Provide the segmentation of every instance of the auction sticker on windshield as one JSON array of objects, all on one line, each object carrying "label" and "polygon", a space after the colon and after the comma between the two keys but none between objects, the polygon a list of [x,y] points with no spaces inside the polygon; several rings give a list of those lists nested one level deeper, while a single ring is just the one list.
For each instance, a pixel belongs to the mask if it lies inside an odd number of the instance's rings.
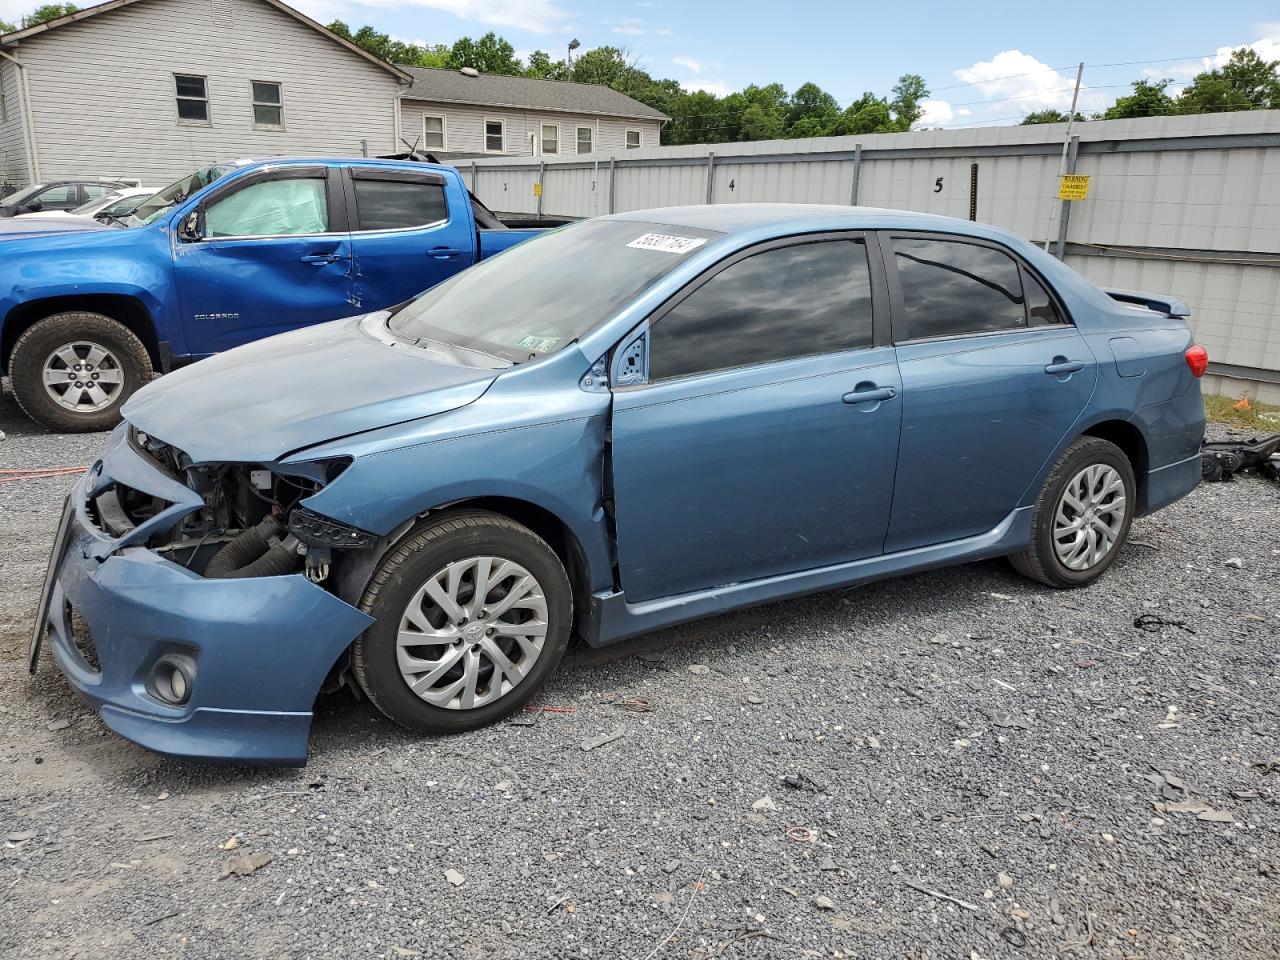
[{"label": "auction sticker on windshield", "polygon": [[626,245],[631,248],[644,249],[681,254],[686,253],[700,246],[706,242],[706,238],[688,238],[676,236],[650,233],[639,237]]}]

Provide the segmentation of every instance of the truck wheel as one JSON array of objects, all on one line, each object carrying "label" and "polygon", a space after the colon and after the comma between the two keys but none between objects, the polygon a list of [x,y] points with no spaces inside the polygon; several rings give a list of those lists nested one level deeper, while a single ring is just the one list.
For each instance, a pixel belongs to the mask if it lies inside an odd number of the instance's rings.
[{"label": "truck wheel", "polygon": [[149,355],[141,341],[121,323],[101,314],[80,311],[56,314],[38,322],[21,335],[11,353],[9,368],[16,400],[29,417],[54,431],[70,433],[108,430],[120,421],[120,410],[127,398],[152,377]]},{"label": "truck wheel", "polygon": [[353,674],[376,707],[391,719],[415,731],[431,734],[461,733],[493,722],[520,708],[539,690],[562,658],[569,639],[572,616],[572,592],[565,569],[549,545],[529,529],[497,514],[472,510],[431,520],[383,559],[359,606],[377,620],[352,647]]},{"label": "truck wheel", "polygon": [[1094,582],[1112,563],[1126,540],[1134,511],[1136,486],[1132,466],[1122,449],[1098,437],[1082,436],[1067,449],[1049,473],[1032,512],[1032,539],[1028,550],[1010,557],[1013,567],[1025,576],[1057,588],[1075,588]]}]

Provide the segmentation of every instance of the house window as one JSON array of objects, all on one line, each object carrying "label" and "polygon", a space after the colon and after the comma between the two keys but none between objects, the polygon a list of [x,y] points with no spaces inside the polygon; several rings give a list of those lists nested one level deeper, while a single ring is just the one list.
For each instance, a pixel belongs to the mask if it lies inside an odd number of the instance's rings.
[{"label": "house window", "polygon": [[559,124],[545,123],[541,125],[541,137],[542,153],[545,155],[559,155],[559,146],[560,131]]},{"label": "house window", "polygon": [[504,152],[505,128],[504,122],[500,120],[485,120],[484,124],[485,134],[485,152]]},{"label": "house window", "polygon": [[282,129],[284,125],[283,112],[282,90],[279,82],[251,81],[252,91],[254,124],[255,128]]},{"label": "house window", "polygon": [[206,78],[202,76],[174,74],[178,117],[180,122],[199,123],[209,123],[209,107]]},{"label": "house window", "polygon": [[446,149],[445,130],[445,118],[441,116],[423,116],[423,144],[426,149],[433,149],[442,150]]},{"label": "house window", "polygon": [[629,129],[625,131],[625,145],[626,149],[638,149],[641,145],[641,130]]},{"label": "house window", "polygon": [[576,134],[578,154],[589,154],[593,152],[593,127],[578,127]]}]

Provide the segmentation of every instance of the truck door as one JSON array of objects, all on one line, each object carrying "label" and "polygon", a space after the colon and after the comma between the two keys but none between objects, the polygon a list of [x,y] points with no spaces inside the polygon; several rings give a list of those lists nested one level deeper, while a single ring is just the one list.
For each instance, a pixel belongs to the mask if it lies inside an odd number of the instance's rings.
[{"label": "truck door", "polygon": [[378,310],[407,300],[475,263],[476,235],[467,198],[459,183],[450,183],[440,171],[351,165],[346,185],[351,224],[354,264],[354,298],[362,310]]},{"label": "truck door", "polygon": [[196,355],[210,354],[294,328],[341,318],[360,312],[351,303],[351,244],[342,203],[340,170],[318,165],[267,168],[232,180],[182,217],[175,238],[175,276],[189,350]]}]

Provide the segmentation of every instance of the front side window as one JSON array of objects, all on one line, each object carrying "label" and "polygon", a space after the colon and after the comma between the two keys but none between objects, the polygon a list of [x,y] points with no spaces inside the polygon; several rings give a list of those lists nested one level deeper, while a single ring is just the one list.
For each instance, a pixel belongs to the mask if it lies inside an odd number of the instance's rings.
[{"label": "front side window", "polygon": [[64,184],[51,187],[42,192],[36,198],[43,208],[47,210],[58,209],[70,209],[80,204],[79,195],[75,185]]},{"label": "front side window", "polygon": [[547,124],[545,123],[541,125],[541,139],[542,153],[545,155],[557,155],[559,152],[559,124]]},{"label": "front side window", "polygon": [[180,122],[201,123],[209,123],[209,105],[206,78],[202,76],[174,74],[178,117]]},{"label": "front side window", "polygon": [[525,361],[561,350],[590,329],[611,316],[683,262],[685,254],[655,247],[645,239],[677,232],[696,249],[722,236],[714,231],[637,221],[600,219],[579,222],[531,238],[440,283],[398,311],[389,321],[392,332],[411,340],[425,343],[433,341],[469,348],[512,361]]},{"label": "front side window", "polygon": [[504,152],[504,123],[499,120],[485,120],[485,152]]},{"label": "front side window", "polygon": [[593,127],[578,127],[576,131],[576,145],[578,154],[589,154],[593,152]]},{"label": "front side window", "polygon": [[625,147],[628,149],[638,149],[641,145],[641,132],[638,130],[627,130],[625,133]]},{"label": "front side window", "polygon": [[910,238],[893,238],[893,249],[901,283],[906,329],[901,339],[911,340],[989,332],[1026,327],[1027,319],[1018,266],[1010,256],[992,248],[959,241]]},{"label": "front side window", "polygon": [[423,144],[426,149],[445,150],[445,120],[443,116],[423,116]]},{"label": "front side window", "polygon": [[358,229],[363,231],[411,228],[447,220],[447,209],[443,185],[418,181],[399,181],[357,178],[354,183],[358,213]]},{"label": "front side window", "polygon": [[316,234],[327,232],[328,226],[325,180],[318,178],[301,178],[259,181],[211,203],[205,213],[205,236],[209,238],[228,237],[253,237]]},{"label": "front side window", "polygon": [[280,83],[261,81],[251,81],[252,90],[254,126],[258,128],[275,129],[282,129],[284,124],[282,91]]},{"label": "front side window", "polygon": [[718,370],[867,347],[873,343],[873,318],[870,270],[865,244],[861,241],[831,240],[778,248],[752,255],[723,269],[655,322],[650,334],[649,365],[651,380],[665,379]]}]

